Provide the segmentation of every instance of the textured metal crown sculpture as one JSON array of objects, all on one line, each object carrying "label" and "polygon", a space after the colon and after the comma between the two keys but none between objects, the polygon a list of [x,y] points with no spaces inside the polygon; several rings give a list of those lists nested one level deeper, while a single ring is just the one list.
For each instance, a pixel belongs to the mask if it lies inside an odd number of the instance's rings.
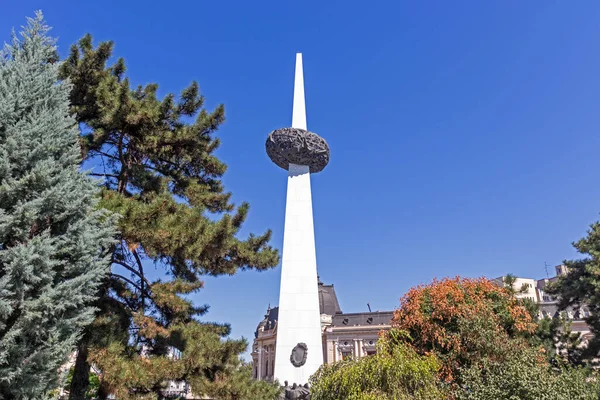
[{"label": "textured metal crown sculpture", "polygon": [[329,146],[325,140],[317,134],[298,128],[282,128],[269,133],[266,143],[266,150],[269,157],[275,164],[284,169],[288,170],[290,164],[302,165],[309,166],[310,173],[316,173],[322,171],[329,162],[330,154]]}]

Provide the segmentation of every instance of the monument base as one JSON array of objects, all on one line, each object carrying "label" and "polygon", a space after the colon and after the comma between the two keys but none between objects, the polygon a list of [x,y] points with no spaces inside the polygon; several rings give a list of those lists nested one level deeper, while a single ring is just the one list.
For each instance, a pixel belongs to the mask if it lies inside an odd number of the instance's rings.
[{"label": "monument base", "polygon": [[294,383],[292,386],[288,386],[287,381],[279,398],[279,400],[286,400],[290,399],[299,400],[310,400],[310,390],[308,384],[302,385],[298,385]]}]

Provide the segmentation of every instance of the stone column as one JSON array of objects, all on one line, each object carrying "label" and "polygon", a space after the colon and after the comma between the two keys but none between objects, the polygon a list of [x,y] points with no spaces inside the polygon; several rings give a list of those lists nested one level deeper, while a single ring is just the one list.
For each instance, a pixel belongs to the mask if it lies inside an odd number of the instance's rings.
[{"label": "stone column", "polygon": [[262,357],[263,349],[262,345],[259,345],[258,350],[258,357],[257,374],[257,378],[258,380],[262,380],[262,361],[263,363]]},{"label": "stone column", "polygon": [[339,358],[338,353],[338,343],[337,341],[333,341],[332,358],[332,362],[337,362]]},{"label": "stone column", "polygon": [[269,370],[269,363],[270,365],[269,354],[268,346],[269,345],[265,346],[264,363],[263,372],[264,370],[264,379],[266,380],[268,376]]},{"label": "stone column", "polygon": [[336,354],[336,361],[341,361],[343,360],[342,349],[340,346],[339,340],[337,343]]},{"label": "stone column", "polygon": [[271,368],[270,379],[273,380],[274,378],[275,359],[275,345],[270,345],[270,352],[269,357],[271,361],[270,362],[272,367]]}]

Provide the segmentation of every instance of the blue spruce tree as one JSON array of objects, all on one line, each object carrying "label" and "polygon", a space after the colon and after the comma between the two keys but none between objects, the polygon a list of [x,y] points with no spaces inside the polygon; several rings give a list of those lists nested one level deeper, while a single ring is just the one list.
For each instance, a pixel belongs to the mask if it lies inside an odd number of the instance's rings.
[{"label": "blue spruce tree", "polygon": [[69,113],[70,83],[59,80],[55,41],[47,35],[49,29],[44,23],[40,12],[30,20],[19,37],[13,34],[12,44],[6,45],[0,56],[0,399],[42,399],[58,385],[59,368],[74,350],[83,329],[95,318],[93,304],[110,266],[105,253],[111,249],[114,234],[112,217],[97,207],[96,198],[98,187],[94,180],[79,171],[81,159],[77,123]]}]

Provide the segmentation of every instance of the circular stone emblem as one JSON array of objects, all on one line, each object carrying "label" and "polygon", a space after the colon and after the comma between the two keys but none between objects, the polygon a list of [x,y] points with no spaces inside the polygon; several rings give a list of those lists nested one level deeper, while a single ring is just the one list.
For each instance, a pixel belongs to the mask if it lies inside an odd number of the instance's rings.
[{"label": "circular stone emblem", "polygon": [[307,351],[308,349],[306,344],[304,343],[298,343],[293,349],[291,353],[290,360],[292,364],[296,367],[300,367],[304,365],[306,361],[307,357]]}]

